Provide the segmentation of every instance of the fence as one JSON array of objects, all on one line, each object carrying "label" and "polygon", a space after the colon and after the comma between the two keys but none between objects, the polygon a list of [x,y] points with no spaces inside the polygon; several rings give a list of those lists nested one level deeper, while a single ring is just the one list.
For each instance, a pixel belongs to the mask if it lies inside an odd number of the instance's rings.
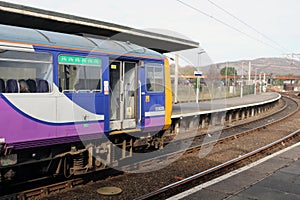
[{"label": "fence", "polygon": [[[220,86],[210,87],[203,85],[201,85],[199,95],[199,100],[201,101],[213,99],[223,98],[227,98],[231,97],[240,96],[241,87],[239,86]],[[196,101],[196,90],[193,85],[194,84],[179,84],[178,87],[178,94],[177,96],[178,102],[192,102]],[[243,88],[243,95],[253,94],[254,92],[254,85],[244,85]],[[174,99],[174,84],[173,87],[173,101]]]}]

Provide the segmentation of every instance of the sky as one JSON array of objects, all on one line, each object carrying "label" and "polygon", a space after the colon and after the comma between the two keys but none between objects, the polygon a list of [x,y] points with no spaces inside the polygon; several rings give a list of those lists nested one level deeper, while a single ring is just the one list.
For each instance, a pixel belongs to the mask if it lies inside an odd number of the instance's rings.
[{"label": "sky", "polygon": [[[47,1],[35,0],[5,0],[9,2],[79,16],[122,25],[144,30],[153,30],[172,35],[180,35],[184,37],[200,43],[201,48],[205,49],[206,55],[203,55],[202,62],[209,62],[209,60],[213,63],[251,59],[263,57],[281,57],[286,54],[300,53],[300,30],[299,26],[300,12],[300,0],[254,0],[250,1],[244,0],[147,0],[75,0],[51,0]],[[195,54],[192,62],[198,62],[200,57],[196,60],[197,50],[192,54]],[[224,12],[224,10],[235,16],[238,20]]]}]

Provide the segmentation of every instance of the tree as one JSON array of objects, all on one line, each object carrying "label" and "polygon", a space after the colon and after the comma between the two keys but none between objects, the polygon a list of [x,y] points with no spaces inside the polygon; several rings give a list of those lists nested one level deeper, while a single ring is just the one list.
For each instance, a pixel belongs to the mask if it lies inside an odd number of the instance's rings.
[{"label": "tree", "polygon": [[[226,75],[229,76],[237,75],[237,70],[233,67],[225,67],[221,69],[220,74],[224,76]],[[226,73],[227,71],[227,75]]]},{"label": "tree", "polygon": [[[237,75],[237,70],[233,67],[225,67],[220,70],[220,74],[223,76],[232,76]],[[226,84],[224,85],[228,85],[228,83],[226,83],[226,81],[223,77],[222,81]],[[229,83],[235,81],[231,79],[230,79]]]}]

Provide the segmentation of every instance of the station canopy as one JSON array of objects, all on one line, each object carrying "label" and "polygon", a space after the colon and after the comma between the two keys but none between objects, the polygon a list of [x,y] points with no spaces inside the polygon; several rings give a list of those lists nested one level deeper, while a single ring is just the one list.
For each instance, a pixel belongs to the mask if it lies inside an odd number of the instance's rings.
[{"label": "station canopy", "polygon": [[64,33],[82,35],[84,36],[104,38],[122,41],[129,42],[157,51],[161,53],[171,52],[195,48],[199,47],[199,43],[186,39],[136,29],[120,25],[100,21],[76,16],[41,9],[0,1],[0,24],[24,27]]}]

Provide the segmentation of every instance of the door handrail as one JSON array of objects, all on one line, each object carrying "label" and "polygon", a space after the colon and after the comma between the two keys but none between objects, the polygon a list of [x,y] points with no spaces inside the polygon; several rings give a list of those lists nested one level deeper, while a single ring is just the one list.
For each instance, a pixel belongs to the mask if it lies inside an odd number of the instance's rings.
[{"label": "door handrail", "polygon": [[138,83],[139,87],[139,123],[141,123],[142,117],[142,91],[140,90],[142,90],[141,86],[141,82],[139,79]]}]

